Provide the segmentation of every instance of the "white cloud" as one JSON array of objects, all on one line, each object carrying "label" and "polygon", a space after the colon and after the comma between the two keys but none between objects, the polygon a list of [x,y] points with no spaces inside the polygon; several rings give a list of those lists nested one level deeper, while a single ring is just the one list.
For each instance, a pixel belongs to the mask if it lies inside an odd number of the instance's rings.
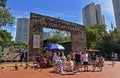
[{"label": "white cloud", "polygon": [[15,29],[18,27],[15,25],[11,26]]},{"label": "white cloud", "polygon": [[107,27],[108,30],[111,29],[111,25],[110,24],[111,22],[115,24],[114,12],[113,7],[112,0],[91,0],[91,2],[94,2],[96,4],[100,4],[102,12],[102,13],[105,17],[105,20]]},{"label": "white cloud", "polygon": [[61,11],[59,10],[54,11],[41,9],[37,8],[35,8],[34,11],[36,13],[45,15],[50,16],[56,18],[61,17],[59,18],[67,21],[76,22],[77,23],[81,22],[81,17],[82,19],[81,15],[81,11],[79,10],[68,11],[64,10]]},{"label": "white cloud", "polygon": [[110,16],[114,16],[113,6],[112,1],[113,0],[94,0],[95,2],[101,5],[101,7],[102,11],[110,15]]},{"label": "white cloud", "polygon": [[28,11],[23,11],[25,12],[21,11],[12,10],[13,14],[15,17],[16,18],[15,21],[17,21],[17,18],[29,18],[30,14],[30,12]]},{"label": "white cloud", "polygon": [[[82,16],[81,11],[82,7],[79,8],[79,9],[71,11],[61,10],[63,11],[58,10],[54,11],[48,10],[41,8],[34,8],[32,11],[36,13],[45,15],[57,18],[59,17],[64,20],[72,21],[73,22],[80,23],[80,25],[82,21],[82,17],[81,14]],[[89,3],[94,2],[96,4],[100,4],[101,6],[102,13],[105,17],[106,25],[107,25],[111,26],[109,24],[112,22],[114,22],[114,14],[112,0],[92,0],[86,1],[88,0],[85,1],[81,0],[80,3],[80,4],[83,3],[82,6],[86,6],[87,4],[85,3]],[[16,18],[21,18],[25,17],[26,18],[30,18],[30,11],[26,12],[28,11],[24,12],[20,11],[22,12],[14,11],[15,14],[19,14],[14,16],[16,16]],[[77,0],[74,1],[76,2]]]}]

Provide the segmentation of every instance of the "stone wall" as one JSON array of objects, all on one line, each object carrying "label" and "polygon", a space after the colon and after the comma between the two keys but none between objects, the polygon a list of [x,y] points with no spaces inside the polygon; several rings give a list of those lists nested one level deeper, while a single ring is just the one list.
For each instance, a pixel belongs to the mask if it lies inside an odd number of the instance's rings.
[{"label": "stone wall", "polygon": [[[37,55],[41,53],[43,49],[43,27],[55,29],[66,31],[71,32],[71,36],[72,50],[76,49],[75,48],[79,50],[82,50],[80,49],[85,50],[86,48],[86,35],[85,26],[71,22],[56,18],[54,18],[47,16],[42,15],[33,13],[31,13],[30,16],[30,24],[29,39],[28,49],[30,56],[31,59],[32,57]],[[34,38],[33,40],[34,35],[36,35],[40,36],[40,39]],[[35,47],[32,46],[36,45],[35,46]]]}]

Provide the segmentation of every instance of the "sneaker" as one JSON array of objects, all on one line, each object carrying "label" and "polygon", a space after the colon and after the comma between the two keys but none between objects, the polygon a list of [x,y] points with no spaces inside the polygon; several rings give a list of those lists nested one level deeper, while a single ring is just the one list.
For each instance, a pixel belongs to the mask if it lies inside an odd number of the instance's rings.
[{"label": "sneaker", "polygon": [[82,71],[85,72],[86,72],[86,70]]},{"label": "sneaker", "polygon": [[61,72],[62,75],[64,72]]},{"label": "sneaker", "polygon": [[64,75],[64,72],[61,72],[61,75]]},{"label": "sneaker", "polygon": [[81,74],[78,72],[76,72],[76,74]]}]

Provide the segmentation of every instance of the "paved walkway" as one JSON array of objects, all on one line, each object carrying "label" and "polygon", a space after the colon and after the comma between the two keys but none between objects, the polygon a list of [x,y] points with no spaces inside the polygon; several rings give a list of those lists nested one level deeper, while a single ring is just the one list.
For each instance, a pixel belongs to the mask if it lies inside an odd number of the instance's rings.
[{"label": "paved walkway", "polygon": [[[103,68],[103,71],[101,72],[97,71],[98,69],[97,70],[96,68],[96,72],[88,71],[90,72],[83,72],[83,69],[80,70],[82,71],[78,74],[73,74],[69,72],[70,73],[66,73],[63,75],[58,74],[50,72],[52,71],[52,68],[42,69],[42,71],[29,68],[28,69],[24,69],[24,66],[18,68],[20,69],[17,71],[14,70],[14,65],[12,64],[4,64],[4,67],[6,67],[2,70],[0,70],[0,78],[120,78],[120,62],[115,62],[117,63],[113,66],[112,67],[111,62],[107,61],[106,63],[105,61],[105,64]],[[92,70],[92,68],[93,67],[89,66],[89,70]]]}]

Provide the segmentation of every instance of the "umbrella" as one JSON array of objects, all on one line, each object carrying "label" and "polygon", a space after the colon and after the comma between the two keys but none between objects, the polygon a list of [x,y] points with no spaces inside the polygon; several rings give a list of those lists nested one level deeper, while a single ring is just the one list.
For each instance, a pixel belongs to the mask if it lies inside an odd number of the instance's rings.
[{"label": "umbrella", "polygon": [[46,50],[65,50],[65,49],[62,45],[54,43],[50,44],[46,47],[45,51]]}]

